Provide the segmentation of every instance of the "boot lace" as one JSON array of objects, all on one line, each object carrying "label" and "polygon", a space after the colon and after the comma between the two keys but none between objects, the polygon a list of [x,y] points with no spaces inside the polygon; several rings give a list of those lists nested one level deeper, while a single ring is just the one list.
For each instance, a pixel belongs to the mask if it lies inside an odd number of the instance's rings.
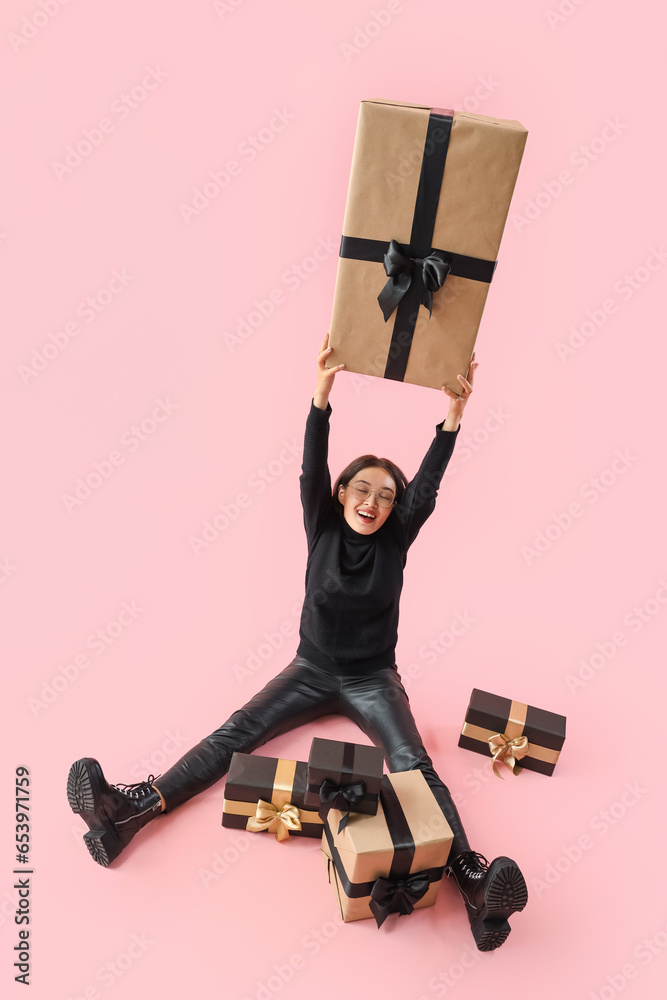
[{"label": "boot lace", "polygon": [[110,787],[114,788],[122,793],[127,795],[132,798],[141,798],[155,791],[151,786],[154,781],[158,779],[152,774],[144,781],[131,784],[125,784],[121,783],[115,784],[111,784]]},{"label": "boot lace", "polygon": [[453,875],[453,866],[456,865],[458,870],[470,878],[475,879],[484,878],[489,867],[489,863],[487,859],[477,851],[465,851],[455,857],[446,867],[447,876]]}]

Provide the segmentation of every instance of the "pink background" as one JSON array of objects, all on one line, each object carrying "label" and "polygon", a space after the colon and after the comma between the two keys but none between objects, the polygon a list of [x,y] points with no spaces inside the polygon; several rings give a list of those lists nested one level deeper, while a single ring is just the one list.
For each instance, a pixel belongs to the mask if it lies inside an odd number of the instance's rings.
[{"label": "pink background", "polygon": [[[662,389],[662,326],[666,220],[658,212],[664,180],[662,35],[647,3],[558,0],[442,4],[432,0],[277,4],[262,0],[186,4],[9,0],[2,9],[3,185],[0,250],[4,275],[1,388],[3,473],[0,595],[7,690],[2,765],[1,982],[6,995],[24,995],[13,979],[14,767],[32,770],[32,998],[224,995],[229,998],[380,996],[405,1000],[482,996],[659,998],[665,995],[667,913],[656,887],[663,870],[664,769],[658,738],[665,728],[657,659],[667,597],[663,526],[664,424],[653,401]],[[110,781],[131,782],[165,770],[285,666],[294,655],[306,553],[298,489],[303,428],[314,386],[316,352],[328,326],[358,103],[377,96],[519,119],[530,133],[477,346],[480,369],[438,505],[409,554],[397,656],[417,721],[439,772],[455,794],[473,847],[488,856],[511,854],[525,871],[530,897],[506,944],[492,955],[476,952],[458,892],[447,881],[435,906],[377,930],[371,920],[340,926],[316,840],[276,841],[221,829],[222,782],[142,832],[109,871],[91,862],[64,794],[68,767],[80,755],[96,756]],[[342,374],[334,387],[330,458],[332,474],[364,450],[386,453],[413,475],[447,406],[432,390]],[[456,746],[472,686],[566,714],[568,737],[554,776],[492,777],[486,760]],[[305,759],[313,734],[365,741],[348,720],[331,718],[267,744],[264,753]],[[241,492],[251,501],[198,553],[190,540]],[[183,208],[232,159],[240,166],[187,222]],[[56,166],[86,130],[99,142],[59,177]],[[228,337],[274,292],[275,307],[235,346]],[[106,476],[71,510],[65,500],[98,464]],[[317,246],[331,247],[310,274],[302,269]],[[450,628],[457,615],[475,619],[453,640]],[[111,643],[92,648],[89,637],[110,627]],[[264,136],[252,160],[244,143],[253,134]],[[134,609],[131,623],[114,627],[124,604]],[[261,647],[265,657],[254,670],[242,666]],[[541,554],[525,554],[546,531]]]}]

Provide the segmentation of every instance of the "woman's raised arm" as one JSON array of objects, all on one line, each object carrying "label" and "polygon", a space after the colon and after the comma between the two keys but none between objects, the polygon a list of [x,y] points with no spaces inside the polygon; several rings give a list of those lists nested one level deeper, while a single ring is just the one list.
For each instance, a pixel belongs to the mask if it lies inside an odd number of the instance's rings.
[{"label": "woman's raised arm", "polygon": [[439,488],[454,448],[462,414],[473,388],[472,384],[475,370],[478,364],[473,353],[466,376],[458,375],[463,392],[458,397],[443,385],[442,390],[450,397],[449,410],[445,421],[436,427],[436,434],[415,476],[408,484],[400,503],[396,505],[394,515],[403,525],[406,549],[411,545],[426,520],[434,510]]},{"label": "woman's raised arm", "polygon": [[341,364],[330,369],[325,369],[325,361],[332,349],[328,347],[328,331],[318,354],[317,367],[317,382],[306,424],[300,488],[305,530],[310,545],[331,508],[331,480],[328,464],[328,444],[330,407],[328,399],[336,373],[346,366]]},{"label": "woman's raised arm", "polygon": [[465,405],[473,390],[474,373],[479,363],[474,360],[475,356],[475,352],[473,351],[467,374],[467,378],[461,375],[456,375],[460,382],[462,391],[460,396],[457,396],[444,386],[442,387],[442,391],[450,397],[450,403],[448,413],[446,418],[442,425],[443,430],[457,431]]},{"label": "woman's raised arm", "polygon": [[317,365],[318,367],[316,389],[313,397],[313,401],[316,407],[320,409],[326,409],[330,392],[337,372],[343,369],[346,365],[342,364],[328,369],[325,366],[325,362],[333,348],[328,346],[329,334],[328,330],[323,340],[318,357]]}]

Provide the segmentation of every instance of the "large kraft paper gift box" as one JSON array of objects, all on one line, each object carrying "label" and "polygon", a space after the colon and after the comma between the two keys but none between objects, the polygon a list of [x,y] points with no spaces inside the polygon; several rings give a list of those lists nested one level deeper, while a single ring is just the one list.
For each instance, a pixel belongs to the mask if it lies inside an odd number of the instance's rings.
[{"label": "large kraft paper gift box", "polygon": [[444,385],[460,396],[459,374],[467,375],[528,133],[519,122],[401,102],[378,99],[361,102],[352,160],[330,328],[328,368],[344,362],[346,370],[440,389]]},{"label": "large kraft paper gift box", "polygon": [[327,863],[328,875],[337,897],[344,922],[374,917],[379,928],[390,913],[409,914],[415,909],[434,905],[453,839],[452,831],[421,771],[414,770],[383,775],[378,810],[375,816],[352,813],[343,831],[339,830],[340,811],[334,808],[327,814],[322,839],[322,853]]},{"label": "large kraft paper gift box", "polygon": [[304,795],[306,787],[307,767],[306,762],[272,758],[234,752],[227,777],[223,805],[222,826],[254,832],[272,832],[278,841],[285,841],[291,836],[322,837],[323,823],[317,812],[305,808]]}]

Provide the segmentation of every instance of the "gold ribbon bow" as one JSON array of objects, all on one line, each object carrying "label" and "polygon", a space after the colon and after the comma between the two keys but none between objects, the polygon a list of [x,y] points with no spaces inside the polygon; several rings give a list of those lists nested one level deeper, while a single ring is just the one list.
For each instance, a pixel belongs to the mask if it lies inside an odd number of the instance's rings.
[{"label": "gold ribbon bow", "polygon": [[252,832],[260,832],[266,830],[274,834],[279,842],[289,838],[289,830],[301,830],[301,824],[299,816],[299,808],[288,802],[280,807],[259,798],[255,816],[248,819],[246,829]]},{"label": "gold ribbon bow", "polygon": [[510,739],[504,734],[497,733],[488,737],[488,742],[492,753],[494,774],[499,777],[503,777],[497,769],[497,763],[505,763],[514,774],[519,774],[522,768],[514,768],[518,761],[528,754],[529,744],[527,737],[523,735]]}]

